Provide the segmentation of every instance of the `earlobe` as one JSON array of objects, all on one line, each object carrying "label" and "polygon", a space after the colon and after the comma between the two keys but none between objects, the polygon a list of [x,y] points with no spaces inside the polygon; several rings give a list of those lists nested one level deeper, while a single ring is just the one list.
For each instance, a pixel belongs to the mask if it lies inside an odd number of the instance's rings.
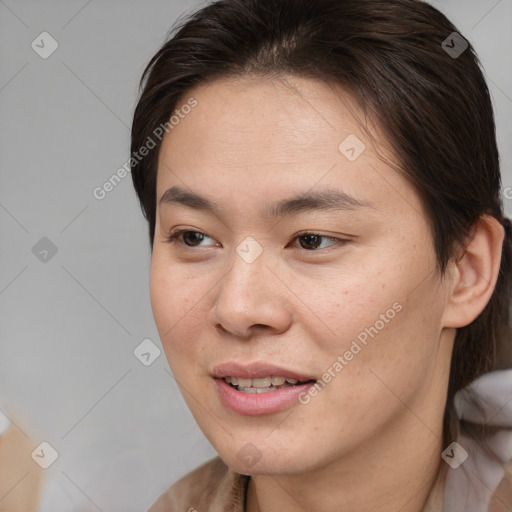
[{"label": "earlobe", "polygon": [[492,296],[498,277],[501,260],[502,246],[505,234],[504,228],[496,218],[486,215],[481,217],[474,227],[470,240],[467,244],[461,257],[450,262],[452,279],[452,287],[445,311],[444,318],[444,327],[453,328],[459,328],[468,325],[478,317],[484,309]]}]

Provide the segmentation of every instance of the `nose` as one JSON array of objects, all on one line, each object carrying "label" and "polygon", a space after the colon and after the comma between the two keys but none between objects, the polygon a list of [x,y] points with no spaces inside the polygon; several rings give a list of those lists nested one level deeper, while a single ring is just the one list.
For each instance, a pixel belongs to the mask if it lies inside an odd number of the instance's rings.
[{"label": "nose", "polygon": [[220,282],[217,291],[217,295],[209,315],[209,322],[218,329],[225,331],[242,338],[249,338],[257,331],[261,334],[262,330],[273,334],[285,332],[290,326],[292,317],[289,303],[287,299],[291,294],[276,275],[276,271],[270,268],[269,261],[264,251],[259,257],[250,263],[246,261],[235,252],[231,260],[231,268]]}]

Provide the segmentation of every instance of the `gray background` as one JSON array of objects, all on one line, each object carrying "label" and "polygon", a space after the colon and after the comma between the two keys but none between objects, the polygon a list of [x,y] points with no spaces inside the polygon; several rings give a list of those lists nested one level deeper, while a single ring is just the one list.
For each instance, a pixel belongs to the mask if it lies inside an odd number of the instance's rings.
[{"label": "gray background", "polygon": [[[144,366],[132,352],[147,337],[161,348],[150,307],[149,288],[150,254],[146,226],[133,191],[130,174],[101,201],[94,198],[92,190],[105,182],[129,158],[129,130],[140,74],[178,16],[205,3],[180,0],[123,1],[117,0],[46,1],[0,0],[0,227],[3,241],[0,252],[0,409],[19,421],[18,425],[36,447],[42,440],[50,443],[60,455],[46,472],[40,512],[79,511],[144,511],[174,480],[216,454],[199,430],[178,391],[163,353],[149,366]],[[466,38],[473,43],[483,63],[495,104],[505,189],[512,186],[512,76],[512,0],[439,0],[430,2],[447,14]],[[48,59],[42,59],[31,47],[31,43],[42,32],[47,30],[60,46]],[[31,249],[45,236],[57,247],[57,253],[41,262]],[[507,214],[512,215],[512,201],[506,200]],[[505,193],[512,199],[512,188]]]}]

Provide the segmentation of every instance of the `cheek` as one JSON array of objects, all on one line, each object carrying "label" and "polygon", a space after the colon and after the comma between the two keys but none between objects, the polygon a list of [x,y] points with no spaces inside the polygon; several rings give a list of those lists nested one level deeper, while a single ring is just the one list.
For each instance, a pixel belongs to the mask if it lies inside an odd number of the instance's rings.
[{"label": "cheek", "polygon": [[159,334],[166,353],[173,352],[179,352],[193,348],[193,344],[189,343],[190,338],[198,338],[197,334],[201,331],[206,320],[206,302],[208,298],[206,291],[210,288],[202,280],[187,276],[177,264],[170,265],[157,252],[153,252],[150,281],[150,294],[152,311]]},{"label": "cheek", "polygon": [[293,292],[301,298],[302,305],[298,304],[300,310],[304,311],[301,319],[302,327],[307,330],[310,336],[324,351],[337,354],[349,349],[351,342],[359,336],[364,341],[366,330],[377,324],[377,331],[386,331],[399,315],[396,309],[401,309],[400,304],[392,306],[403,298],[399,280],[390,280],[389,268],[387,274],[379,264],[370,265],[368,261],[362,261],[364,269],[355,264],[345,264],[316,275],[296,274],[288,276],[289,282],[293,284]]},{"label": "cheek", "polygon": [[[382,299],[365,308],[362,303],[352,312],[353,318],[346,316],[347,336],[343,336],[337,347],[331,345],[329,352],[334,356],[343,355],[343,369],[335,384],[344,405],[356,416],[362,412],[377,416],[390,413],[381,408],[382,403],[394,403],[395,409],[400,407],[401,400],[407,402],[418,393],[430,382],[438,361],[441,326],[442,307],[435,300],[435,283],[426,282],[411,295],[407,288],[399,289],[393,288],[390,293],[383,294]],[[340,322],[340,329],[344,326]]]},{"label": "cheek", "polygon": [[[315,314],[316,335],[311,329],[309,333],[323,353],[322,361],[327,370],[340,354],[347,362],[342,373],[355,376],[357,372],[382,371],[392,382],[402,371],[414,379],[414,372],[426,369],[435,356],[441,330],[441,321],[445,297],[432,273],[433,258],[414,256],[398,260],[394,250],[387,259],[386,252],[380,251],[381,257],[376,259],[360,258],[358,264],[347,265],[337,273],[332,273],[333,278],[321,282],[302,277],[303,282],[298,281],[308,292],[303,295],[303,299]],[[319,332],[327,332],[327,336],[321,336]],[[359,270],[363,265],[364,271]]]}]

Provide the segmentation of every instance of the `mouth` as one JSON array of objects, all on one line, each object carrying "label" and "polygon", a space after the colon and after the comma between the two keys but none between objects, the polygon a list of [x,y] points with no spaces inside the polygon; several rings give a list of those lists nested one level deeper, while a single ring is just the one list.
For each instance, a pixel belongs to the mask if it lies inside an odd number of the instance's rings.
[{"label": "mouth", "polygon": [[298,386],[315,381],[313,379],[303,380],[303,381],[293,378],[288,378],[281,376],[266,376],[268,377],[256,378],[223,377],[223,380],[231,387],[239,392],[248,393],[259,394],[271,392],[290,387]]},{"label": "mouth", "polygon": [[264,363],[253,363],[241,365],[235,362],[221,364],[213,369],[212,376],[216,384],[217,395],[224,407],[241,415],[254,416],[273,414],[300,403],[300,397],[308,391],[317,381],[314,377],[298,371]]}]

